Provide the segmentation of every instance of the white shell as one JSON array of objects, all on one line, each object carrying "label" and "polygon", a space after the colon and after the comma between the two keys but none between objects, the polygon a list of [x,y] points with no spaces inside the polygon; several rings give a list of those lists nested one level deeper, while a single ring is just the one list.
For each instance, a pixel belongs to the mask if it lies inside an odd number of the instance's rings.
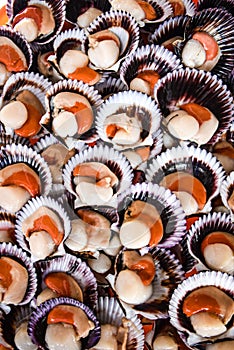
[{"label": "white shell", "polygon": [[234,190],[234,171],[232,171],[225,179],[222,184],[220,189],[220,193],[222,201],[226,208],[228,208],[229,211],[233,222],[234,220],[234,212],[230,207],[228,203],[228,201],[229,197]]}]

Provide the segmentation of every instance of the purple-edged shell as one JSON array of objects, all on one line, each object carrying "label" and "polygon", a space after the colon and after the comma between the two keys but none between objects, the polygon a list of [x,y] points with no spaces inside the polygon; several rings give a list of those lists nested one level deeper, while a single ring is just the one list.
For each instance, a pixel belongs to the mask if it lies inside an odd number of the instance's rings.
[{"label": "purple-edged shell", "polygon": [[[234,224],[231,220],[230,215],[224,214],[220,213],[213,213],[202,217],[193,224],[190,229],[187,236],[187,241],[188,249],[193,258],[196,259],[197,266],[196,267],[197,270],[204,270],[208,269],[212,270],[216,270],[229,273],[234,275],[234,268],[232,269],[230,264],[229,268],[227,265],[220,263],[220,268],[211,268],[207,262],[202,251],[201,246],[203,241],[209,233],[218,232],[224,232],[233,235],[234,233]],[[218,254],[220,255],[219,250],[216,253],[218,260]],[[233,237],[233,243],[234,241],[234,235]],[[223,244],[226,244],[225,240]]]},{"label": "purple-edged shell", "polygon": [[160,79],[169,72],[182,67],[180,60],[171,52],[165,48],[161,46],[157,45],[147,45],[139,48],[131,55],[126,58],[122,63],[120,69],[120,77],[126,84],[129,88],[131,82],[139,73],[150,70],[156,72],[159,76]]},{"label": "purple-edged shell", "polygon": [[166,175],[180,171],[185,172],[197,178],[202,183],[206,190],[206,203],[201,211],[203,212],[210,211],[211,200],[219,193],[221,184],[224,177],[224,170],[220,163],[211,153],[194,146],[185,146],[181,147],[175,147],[162,153],[152,160],[146,171],[146,177],[147,181],[151,181],[154,183],[160,183]]},{"label": "purple-edged shell", "polygon": [[124,328],[127,328],[128,331],[127,336],[127,341],[126,348],[129,350],[144,350],[144,336],[142,324],[140,320],[136,315],[132,317],[126,317],[125,313],[119,303],[118,299],[111,297],[104,297],[100,296],[98,300],[96,311],[97,318],[101,325],[112,325],[118,328],[124,325]]},{"label": "purple-edged shell", "polygon": [[234,171],[232,171],[225,179],[222,184],[220,190],[221,198],[224,205],[229,211],[231,216],[232,220],[234,220],[234,199],[233,201],[234,195]]},{"label": "purple-edged shell", "polygon": [[65,21],[65,0],[59,0],[55,1],[51,0],[45,0],[41,1],[33,0],[25,0],[27,1],[19,0],[9,0],[7,4],[7,15],[9,19],[9,24],[13,25],[15,17],[22,12],[29,6],[33,6],[42,5],[49,10],[54,21],[54,27],[48,33],[42,34],[38,36],[32,41],[32,46],[34,43],[39,44],[45,44],[53,40],[56,36],[62,29]]},{"label": "purple-edged shell", "polygon": [[92,311],[85,305],[74,299],[61,297],[59,298],[55,298],[45,302],[35,309],[30,318],[28,328],[28,332],[32,339],[34,343],[43,348],[47,349],[45,338],[45,334],[47,326],[46,319],[49,312],[55,307],[59,305],[68,305],[76,307],[84,311],[89,320],[94,323],[94,329],[90,331],[87,337],[82,339],[82,348],[88,349],[93,347],[100,339],[100,326],[98,321],[96,317]]},{"label": "purple-edged shell", "polygon": [[[27,304],[31,301],[35,294],[37,289],[37,278],[36,271],[31,260],[26,253],[22,249],[17,246],[10,243],[7,243],[3,242],[5,243],[0,243],[0,256],[3,257],[7,257],[12,259],[18,262],[19,263],[27,270],[28,274],[28,283],[26,291],[24,296],[20,303],[15,304],[17,305],[23,305]],[[22,281],[18,281],[19,284]],[[16,287],[17,289],[17,284]]]},{"label": "purple-edged shell", "polygon": [[[152,295],[146,302],[136,305],[128,304],[119,298],[120,301],[126,311],[127,315],[133,315],[136,313],[150,319],[167,318],[168,316],[168,306],[170,298],[174,290],[184,279],[184,272],[179,260],[175,256],[175,255],[168,250],[156,247],[149,250],[149,254],[152,256],[156,269],[155,276],[152,282]],[[124,248],[116,257],[115,270],[115,278],[112,279],[110,275],[110,282],[115,290],[115,284],[116,278],[121,271],[127,267],[123,265],[122,256],[125,250]],[[144,256],[144,252],[139,251],[140,255]]]},{"label": "purple-edged shell", "polygon": [[[42,117],[41,122],[42,126],[50,133],[54,135],[58,140],[60,142],[70,149],[76,146],[77,142],[80,140],[89,140],[89,138],[96,137],[96,133],[92,124],[91,128],[87,131],[81,134],[76,133],[72,136],[67,135],[64,137],[58,135],[54,132],[52,123],[54,118],[54,98],[57,94],[66,92],[69,93],[74,93],[81,97],[87,99],[90,105],[93,112],[93,119],[95,116],[96,111],[102,103],[103,101],[97,90],[81,81],[73,80],[72,79],[60,81],[52,85],[50,89],[47,90],[46,97],[46,102],[47,110],[46,114]],[[58,115],[58,108],[56,108]]]},{"label": "purple-edged shell", "polygon": [[[109,11],[111,6],[108,0],[79,0],[79,3],[75,0],[67,0],[66,3],[66,20],[71,23],[75,25],[81,25],[81,23],[80,18],[78,21],[78,17],[85,14],[85,12],[91,8],[94,8],[102,12],[104,12]],[[84,21],[83,19],[82,23],[84,24],[89,21],[88,20]],[[86,23],[85,28],[87,25]]]},{"label": "purple-edged shell", "polygon": [[[192,17],[188,23],[185,30],[184,41],[178,44],[178,54],[185,58],[185,53],[184,49],[185,45],[192,37],[195,33],[200,31],[204,32],[212,37],[216,42],[219,48],[220,53],[220,57],[218,57],[217,62],[212,64],[212,66],[204,68],[210,70],[212,74],[216,74],[219,78],[225,78],[233,68],[234,60],[234,19],[232,15],[226,11],[218,8],[210,8],[199,12]],[[202,67],[203,62],[201,64],[197,61],[196,65],[192,67],[199,66],[196,68]],[[188,64],[186,58],[186,64]]]},{"label": "purple-edged shell", "polygon": [[54,272],[64,272],[73,278],[78,284],[82,290],[83,294],[83,303],[92,309],[95,309],[97,302],[97,283],[95,278],[92,272],[85,261],[83,261],[79,258],[69,254],[65,255],[46,259],[46,260],[36,262],[35,267],[38,273],[38,281],[40,290],[43,290],[46,286],[44,280],[47,275]]},{"label": "purple-edged shell", "polygon": [[[82,51],[87,54],[89,47],[89,36],[100,31],[105,30],[110,28],[118,36],[121,43],[120,49],[119,56],[116,62],[112,65],[107,68],[107,70],[111,70],[118,71],[120,63],[123,59],[136,50],[139,44],[139,27],[135,19],[128,13],[123,11],[113,10],[108,11],[98,17],[87,27],[86,32],[86,37],[83,41],[82,46]],[[99,69],[103,70],[100,66],[93,64],[89,66],[95,69]]]},{"label": "purple-edged shell", "polygon": [[[55,255],[64,254],[63,242],[67,237],[69,233],[71,228],[70,221],[69,217],[63,206],[57,201],[50,197],[38,196],[28,201],[17,214],[15,230],[16,234],[16,239],[21,248],[31,254],[31,258],[35,261],[39,260],[41,256],[47,253],[49,255]],[[54,247],[50,248],[47,242],[49,251],[40,250],[40,247],[38,245],[37,255],[31,252],[29,242],[24,231],[30,230],[30,234],[34,233],[33,229],[32,223],[28,223],[26,227],[24,227],[24,221],[26,220],[40,209],[41,207],[45,207],[52,211],[56,216],[56,220],[53,216],[52,213],[48,214],[49,213],[42,214],[50,216],[50,219],[54,224],[59,232],[62,236],[60,244],[54,243]],[[33,222],[39,218],[36,215]],[[41,249],[45,249],[43,245]],[[34,249],[36,248],[34,242]],[[44,245],[46,244],[42,241]],[[60,226],[58,223],[59,220]]]},{"label": "purple-edged shell", "polygon": [[[118,151],[113,149],[106,145],[99,145],[92,148],[86,149],[80,152],[70,159],[64,168],[63,175],[64,185],[67,190],[74,198],[74,208],[87,205],[91,205],[95,207],[102,205],[106,205],[108,206],[115,207],[117,203],[117,195],[123,191],[130,186],[133,176],[133,170],[130,164],[125,156]],[[105,165],[116,175],[118,179],[118,183],[113,188],[113,194],[111,199],[107,203],[104,197],[103,201],[97,192],[98,203],[93,203],[94,199],[88,199],[88,197],[81,199],[75,189],[75,185],[74,180],[73,171],[76,166],[83,163],[88,163],[91,162],[95,162],[100,163]]]},{"label": "purple-edged shell", "polygon": [[234,12],[233,1],[231,0],[198,0],[197,6],[197,10],[200,11],[210,8],[216,8],[216,7],[220,9],[226,10],[232,14],[234,17]]},{"label": "purple-edged shell", "polygon": [[[162,222],[163,230],[163,234],[162,238],[157,245],[160,248],[170,248],[178,244],[185,234],[186,232],[186,227],[185,214],[181,206],[179,201],[173,193],[169,190],[167,190],[163,187],[156,184],[150,183],[140,183],[133,185],[118,196],[118,204],[117,208],[119,215],[119,221],[118,225],[120,228],[123,223],[124,217],[125,212],[127,212],[128,208],[133,202],[137,200],[145,202],[155,207],[160,216]],[[147,249],[149,249],[147,244]]]},{"label": "purple-edged shell", "polygon": [[225,293],[232,298],[234,297],[234,277],[229,275],[225,273],[214,271],[207,271],[205,272],[201,272],[184,280],[181,284],[177,286],[170,300],[169,305],[169,315],[171,324],[175,327],[185,343],[192,349],[203,349],[207,344],[214,343],[218,340],[224,340],[228,339],[233,338],[233,326],[231,322],[227,325],[227,331],[220,335],[215,337],[202,337],[197,335],[194,330],[190,322],[182,310],[182,306],[185,298],[189,293],[199,288],[204,287],[216,287]]},{"label": "purple-edged shell", "polygon": [[[1,26],[0,29],[0,37],[3,42],[4,38],[11,41],[20,50],[19,54],[21,54],[22,55],[21,60],[25,61],[22,68],[15,66],[15,71],[12,67],[9,72],[7,69],[7,75],[11,75],[9,74],[12,73],[19,71],[26,71],[30,69],[32,64],[33,58],[31,47],[25,39],[24,36],[10,28],[10,27],[5,26]],[[1,83],[2,86],[6,80],[8,76]],[[14,66],[14,62],[10,62],[12,63],[10,64]]]},{"label": "purple-edged shell", "polygon": [[[170,113],[178,111],[181,106],[188,103],[195,103],[206,108],[215,116],[208,120],[210,127],[206,132],[203,132],[204,128],[207,124],[203,123],[195,134],[190,136],[187,141],[191,141],[201,145],[205,143],[212,145],[229,129],[233,118],[233,99],[231,93],[221,79],[209,72],[200,71],[196,69],[184,68],[168,73],[165,77],[159,80],[155,87],[154,94],[155,98],[158,103],[164,117],[170,116]],[[169,126],[167,118],[165,121],[166,127]],[[182,137],[186,141],[186,135]],[[177,139],[181,139],[179,135]]]}]

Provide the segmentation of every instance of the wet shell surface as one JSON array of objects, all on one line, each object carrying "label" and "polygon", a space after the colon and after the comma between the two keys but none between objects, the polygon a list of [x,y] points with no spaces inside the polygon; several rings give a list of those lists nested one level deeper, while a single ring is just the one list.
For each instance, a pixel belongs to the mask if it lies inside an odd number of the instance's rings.
[{"label": "wet shell surface", "polygon": [[133,202],[137,200],[145,202],[154,206],[159,213],[163,228],[163,235],[157,246],[161,248],[170,248],[179,243],[185,234],[186,230],[185,215],[179,201],[173,193],[169,190],[167,190],[163,187],[156,184],[150,183],[143,183],[139,184],[133,185],[128,189],[118,196],[118,204],[117,209],[120,217],[119,222],[119,226],[121,227],[123,220],[124,213],[127,212],[128,208]]},{"label": "wet shell surface", "polygon": [[206,203],[201,212],[209,212],[211,209],[211,199],[215,197],[219,193],[221,184],[224,177],[224,170],[219,161],[211,153],[194,146],[186,146],[182,147],[178,146],[166,151],[154,158],[146,171],[146,177],[147,181],[151,181],[154,183],[160,183],[166,175],[180,171],[188,173],[197,178],[204,186],[206,190]]},{"label": "wet shell surface", "polygon": [[158,45],[147,45],[139,48],[130,56],[125,59],[122,63],[120,69],[120,77],[126,84],[129,87],[132,80],[140,73],[149,70],[158,73],[160,79],[164,76],[169,72],[175,69],[182,68],[181,62],[174,54],[163,47]]},{"label": "wet shell surface", "polygon": [[[129,13],[122,11],[117,11],[112,10],[101,15],[91,23],[89,27],[87,27],[86,37],[83,41],[82,46],[82,51],[87,54],[89,46],[89,36],[100,31],[105,30],[110,28],[118,37],[121,43],[120,47],[120,51],[118,59],[112,66],[108,67],[108,70],[118,71],[121,60],[136,50],[139,44],[139,27],[136,21]],[[90,67],[92,68],[97,69],[101,68],[96,65]],[[128,35],[125,35],[127,31]]]},{"label": "wet shell surface", "polygon": [[24,163],[34,170],[39,176],[41,181],[41,193],[39,194],[46,196],[50,191],[52,185],[52,181],[51,174],[48,168],[47,164],[41,156],[35,151],[31,148],[26,146],[11,144],[13,145],[6,145],[6,147],[2,148],[1,154],[2,156],[0,163],[0,169],[2,169],[9,165],[12,165],[16,163]]},{"label": "wet shell surface", "polygon": [[55,298],[45,302],[35,309],[30,318],[28,328],[28,332],[32,339],[34,343],[41,347],[46,348],[45,334],[47,326],[46,322],[46,318],[49,312],[55,307],[59,305],[68,305],[77,307],[84,311],[90,321],[91,320],[94,324],[94,329],[90,331],[87,337],[82,340],[82,343],[85,348],[88,349],[92,347],[97,343],[100,338],[100,325],[96,317],[92,311],[85,305],[74,299],[70,298],[65,298],[61,297],[59,298]]},{"label": "wet shell surface", "polygon": [[232,14],[233,16],[234,14],[233,4],[232,0],[198,0],[197,8],[198,10],[199,11],[210,8],[218,7],[217,8],[226,10]]},{"label": "wet shell surface", "polygon": [[206,338],[196,335],[192,326],[188,319],[182,311],[182,304],[188,294],[196,289],[203,287],[211,286],[216,287],[225,293],[230,297],[233,298],[234,282],[234,277],[225,273],[214,271],[207,271],[205,272],[201,272],[190,277],[183,281],[175,290],[170,300],[169,305],[169,315],[171,324],[177,329],[180,335],[187,345],[194,349],[199,349],[202,344],[212,343],[217,341],[219,339],[225,340],[233,337],[233,326],[229,325],[227,331],[219,336],[215,337],[206,337]]},{"label": "wet shell surface", "polygon": [[233,43],[234,25],[234,20],[232,15],[226,11],[220,9],[214,8],[216,9],[210,8],[199,12],[193,16],[186,27],[185,34],[185,41],[178,46],[181,55],[186,42],[191,38],[193,34],[199,31],[204,32],[213,37],[217,44],[219,48],[220,52],[220,56],[217,63],[215,65],[211,70],[211,72],[221,78],[225,78],[233,68],[233,61],[234,47]]},{"label": "wet shell surface", "polygon": [[24,296],[21,302],[16,305],[23,305],[27,304],[31,301],[35,294],[37,289],[37,277],[35,268],[31,260],[26,253],[22,249],[17,246],[10,243],[1,243],[0,246],[0,256],[3,257],[8,257],[13,259],[19,263],[27,270],[28,274],[28,285]]},{"label": "wet shell surface", "polygon": [[65,187],[69,193],[73,195],[75,199],[74,208],[91,204],[89,203],[82,202],[82,198],[80,198],[75,190],[73,171],[76,166],[83,163],[96,162],[101,163],[107,166],[117,177],[119,182],[116,188],[113,188],[113,195],[110,201],[102,203],[102,205],[108,205],[106,206],[116,207],[117,201],[117,195],[123,191],[130,186],[133,176],[133,170],[125,156],[116,150],[105,145],[105,146],[100,145],[83,151],[77,154],[68,161],[64,168],[63,174],[63,178]]},{"label": "wet shell surface", "polygon": [[[230,127],[233,116],[233,100],[230,92],[220,79],[209,72],[199,71],[200,70],[185,68],[169,73],[156,84],[154,94],[155,98],[158,103],[164,117],[166,117],[173,112],[177,112],[182,105],[189,103],[195,103],[208,109],[214,116],[218,122],[217,126],[212,126],[211,125],[209,135],[207,130],[204,136],[201,127],[198,132],[187,141],[193,141],[201,145],[205,143],[212,146]],[[184,138],[186,140],[186,134]]]},{"label": "wet shell surface", "polygon": [[39,287],[43,290],[45,288],[45,284],[44,280],[46,276],[52,272],[66,272],[70,276],[72,276],[82,289],[84,301],[84,304],[93,309],[96,307],[98,295],[97,292],[97,283],[95,278],[92,272],[86,262],[75,256],[69,254],[65,254],[67,255],[50,258],[42,261],[38,261],[35,265],[37,271],[39,276],[39,280],[41,284]]},{"label": "wet shell surface", "polygon": [[144,347],[144,336],[142,324],[140,320],[135,315],[131,318],[127,318],[118,300],[114,297],[109,297],[99,297],[97,303],[96,312],[97,318],[101,325],[109,324],[119,328],[126,321],[128,332],[126,348],[130,350],[142,350]]},{"label": "wet shell surface", "polygon": [[35,197],[28,201],[25,205],[17,214],[15,230],[16,234],[16,239],[21,248],[31,254],[31,258],[35,261],[39,260],[39,257],[34,255],[31,251],[28,241],[24,233],[23,228],[24,221],[30,216],[34,214],[36,211],[42,207],[45,207],[53,211],[59,220],[63,228],[63,238],[59,246],[55,245],[53,253],[50,255],[60,255],[65,253],[63,246],[63,242],[67,237],[70,231],[70,221],[68,215],[62,206],[57,201],[52,198],[43,196],[39,197]]},{"label": "wet shell surface", "polygon": [[[226,265],[219,264],[220,269],[216,268],[211,268],[207,263],[205,259],[204,255],[202,251],[202,243],[205,238],[210,234],[214,232],[224,232],[233,235],[234,229],[234,225],[231,219],[230,215],[220,213],[214,213],[206,215],[202,217],[193,224],[189,231],[187,238],[187,243],[190,254],[191,253],[192,257],[196,259],[199,264],[196,268],[198,270],[207,270],[205,269],[218,270],[223,272],[227,272],[233,274],[234,271],[227,269]],[[219,253],[216,251],[217,259]],[[233,239],[234,242],[234,236]]]},{"label": "wet shell surface", "polygon": [[32,44],[45,44],[52,41],[56,36],[62,29],[65,21],[65,0],[57,0],[56,2],[52,0],[45,0],[41,1],[33,0],[21,1],[9,0],[7,6],[7,14],[9,18],[9,23],[12,25],[15,17],[29,6],[34,6],[41,5],[49,10],[54,20],[54,27],[50,32],[46,34],[42,34],[38,36],[33,40]]},{"label": "wet shell surface", "polygon": [[[150,249],[148,253],[152,256],[156,269],[155,276],[152,282],[152,293],[150,297],[146,302],[136,305],[128,304],[124,302],[119,298],[121,303],[125,309],[128,316],[133,315],[136,313],[141,315],[150,319],[167,318],[168,316],[168,306],[170,298],[173,292],[177,285],[181,283],[184,279],[184,272],[182,267],[180,263],[173,253],[165,249],[155,247],[155,248]],[[123,249],[116,258],[115,270],[115,280],[118,275],[124,268],[122,258],[122,254],[124,251]],[[143,257],[144,253],[139,251]]]},{"label": "wet shell surface", "polygon": [[83,97],[86,98],[91,106],[91,110],[93,111],[93,119],[95,116],[96,111],[102,103],[103,101],[97,90],[81,81],[73,80],[72,79],[60,81],[51,86],[51,88],[47,90],[46,99],[47,113],[42,117],[41,122],[42,126],[50,133],[56,137],[58,141],[65,145],[67,148],[72,149],[76,144],[78,140],[87,140],[94,135],[94,141],[96,137],[96,133],[92,125],[90,129],[82,134],[81,135],[76,133],[72,136],[66,135],[68,136],[63,137],[56,134],[54,132],[52,124],[54,115],[54,105],[53,100],[56,95],[63,92],[74,93]]},{"label": "wet shell surface", "polygon": [[[147,95],[137,91],[132,91],[130,90],[114,94],[105,101],[97,112],[96,122],[96,126],[99,137],[104,141],[112,144],[114,148],[121,150],[130,148],[130,149],[145,145],[152,145],[153,143],[152,139],[160,126],[161,116],[157,105],[153,99]],[[132,132],[130,124],[127,128],[126,136],[120,136],[118,141],[117,133],[114,138],[110,138],[106,131],[108,127],[108,117],[117,119],[117,124],[122,115],[123,119],[123,126],[119,124],[120,128],[124,128],[126,123],[125,118],[129,119],[129,123],[132,123]]]},{"label": "wet shell surface", "polygon": [[222,201],[226,208],[228,208],[229,211],[233,221],[234,217],[234,210],[233,201],[234,183],[234,171],[233,171],[226,177],[221,186],[220,191]]}]

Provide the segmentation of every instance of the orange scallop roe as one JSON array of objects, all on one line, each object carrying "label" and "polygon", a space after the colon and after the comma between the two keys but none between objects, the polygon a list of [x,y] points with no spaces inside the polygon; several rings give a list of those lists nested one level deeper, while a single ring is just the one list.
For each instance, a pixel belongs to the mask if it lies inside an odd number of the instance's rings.
[{"label": "orange scallop roe", "polygon": [[33,6],[29,6],[15,16],[12,25],[13,27],[23,19],[26,18],[30,18],[34,20],[39,30],[41,28],[42,20],[42,11],[39,7]]},{"label": "orange scallop roe", "polygon": [[28,113],[27,116],[27,120],[20,129],[15,129],[15,133],[20,136],[23,137],[29,137],[34,136],[39,132],[41,128],[40,121],[42,116],[38,109],[36,108],[32,105],[24,103]]},{"label": "orange scallop roe", "polygon": [[159,219],[154,222],[154,223],[150,228],[151,237],[150,238],[149,245],[150,247],[155,246],[162,240],[164,231],[163,225],[160,217]]},{"label": "orange scallop roe", "polygon": [[0,62],[5,65],[7,70],[10,72],[19,72],[27,70],[27,66],[25,66],[21,58],[18,53],[15,49],[8,45],[1,45],[0,48]]},{"label": "orange scallop roe", "polygon": [[193,34],[192,38],[200,42],[204,48],[206,53],[206,60],[212,60],[216,58],[219,52],[219,47],[216,41],[212,36],[205,32],[195,32],[197,33]]},{"label": "orange scallop roe", "polygon": [[62,272],[52,272],[47,275],[44,280],[45,284],[52,290],[59,294],[61,296],[70,296],[71,294],[71,290],[69,281],[67,278],[68,275],[66,273]]},{"label": "orange scallop roe", "polygon": [[183,3],[183,1],[179,0],[169,0],[170,3],[173,9],[173,15],[175,16],[184,15],[185,13],[185,7]]},{"label": "orange scallop roe", "polygon": [[8,17],[6,11],[6,5],[3,5],[0,9],[0,26],[5,25],[6,25],[8,21]]},{"label": "orange scallop roe", "polygon": [[201,294],[200,292],[197,296],[195,293],[192,293],[185,298],[183,305],[183,313],[187,316],[189,317],[201,311],[206,311],[215,314],[219,315],[221,312],[220,306],[216,300],[208,294],[207,293]]},{"label": "orange scallop roe", "polygon": [[157,83],[160,78],[160,75],[156,72],[152,70],[146,70],[144,71],[139,73],[136,77],[141,79],[145,81],[149,84],[150,88],[150,94],[152,95],[154,91],[154,87],[156,83]]},{"label": "orange scallop roe", "polygon": [[40,183],[38,183],[37,177],[26,171],[15,171],[13,174],[8,177],[3,181],[2,180],[1,186],[14,185],[21,187],[27,190],[33,198],[34,197],[40,194]]},{"label": "orange scallop roe", "polygon": [[192,116],[198,121],[199,125],[200,125],[204,122],[210,120],[212,115],[210,111],[204,107],[196,103],[188,103],[180,106],[181,109],[186,111],[188,114]]},{"label": "orange scallop roe", "polygon": [[5,345],[0,344],[0,350],[10,350],[13,348],[7,347],[3,346]]},{"label": "orange scallop roe", "polygon": [[59,305],[55,307],[49,312],[47,319],[47,322],[48,324],[65,323],[75,326],[75,324],[74,313],[75,313],[77,308],[75,306],[65,305]]},{"label": "orange scallop roe", "polygon": [[233,251],[234,253],[234,237],[232,234],[224,232],[222,232],[216,231],[218,232],[213,232],[207,235],[203,240],[201,246],[201,250],[203,254],[205,249],[208,245],[219,243],[228,245]]},{"label": "orange scallop roe", "polygon": [[45,231],[50,235],[54,242],[57,246],[62,242],[64,235],[64,233],[59,231],[57,226],[53,219],[48,215],[43,215],[35,220],[33,224],[33,228],[28,232],[28,236],[31,233],[44,230]]},{"label": "orange scallop roe", "polygon": [[143,284],[147,286],[151,284],[155,276],[156,269],[154,263],[146,259],[142,258],[136,263],[130,266],[130,270],[137,272],[143,283]]},{"label": "orange scallop roe", "polygon": [[186,229],[189,230],[194,223],[199,219],[199,216],[195,216],[191,217],[187,217],[186,220]]},{"label": "orange scallop roe", "polygon": [[93,111],[85,104],[81,102],[76,102],[74,106],[70,107],[66,106],[63,107],[63,109],[74,114],[75,115],[78,127],[78,134],[82,134],[89,130],[91,128],[93,121]]},{"label": "orange scallop roe", "polygon": [[73,72],[68,74],[68,78],[72,79],[81,80],[85,83],[91,84],[97,82],[99,79],[99,73],[92,69],[88,67],[79,67]]},{"label": "orange scallop roe", "polygon": [[0,285],[3,289],[7,290],[12,283],[12,277],[10,273],[12,267],[11,266],[6,260],[0,258]]},{"label": "orange scallop roe", "polygon": [[155,10],[151,4],[146,1],[142,0],[136,0],[137,2],[141,7],[145,13],[145,17],[146,19],[151,21],[156,19],[157,18],[157,14]]}]

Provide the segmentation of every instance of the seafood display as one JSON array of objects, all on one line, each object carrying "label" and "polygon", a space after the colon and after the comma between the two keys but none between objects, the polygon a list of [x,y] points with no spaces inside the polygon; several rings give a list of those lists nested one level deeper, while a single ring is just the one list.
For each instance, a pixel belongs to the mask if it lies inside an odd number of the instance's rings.
[{"label": "seafood display", "polygon": [[234,96],[234,23],[233,0],[3,0],[0,5],[0,350],[232,350],[234,345]]}]

